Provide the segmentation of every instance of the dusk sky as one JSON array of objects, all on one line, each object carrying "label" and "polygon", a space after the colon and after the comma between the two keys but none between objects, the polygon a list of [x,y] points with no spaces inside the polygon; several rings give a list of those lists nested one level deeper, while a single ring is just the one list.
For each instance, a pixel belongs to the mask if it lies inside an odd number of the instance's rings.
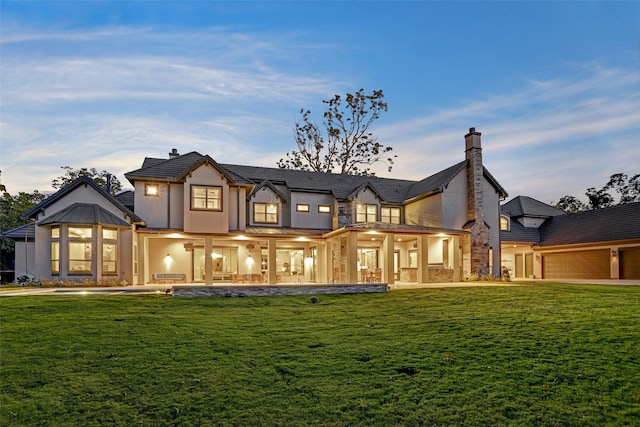
[{"label": "dusk sky", "polygon": [[16,2],[2,0],[0,7],[0,121],[0,179],[10,193],[52,190],[51,180],[63,174],[62,166],[97,168],[115,173],[125,188],[130,186],[123,173],[139,168],[145,157],[167,157],[173,147],[182,154],[193,151],[211,155],[217,162],[275,167],[278,160],[296,147],[293,132],[301,108],[310,109],[316,123],[322,123],[323,100],[345,92],[383,90],[390,109],[374,124],[373,133],[398,156],[391,174],[380,164],[377,176],[419,180],[464,159],[464,136],[472,126],[482,133],[484,164],[509,194],[509,199],[523,194],[551,204],[568,193],[584,200],[587,187],[601,188],[613,173],[640,173],[640,2],[583,1],[559,2],[429,2],[425,1],[223,2],[208,1]]}]

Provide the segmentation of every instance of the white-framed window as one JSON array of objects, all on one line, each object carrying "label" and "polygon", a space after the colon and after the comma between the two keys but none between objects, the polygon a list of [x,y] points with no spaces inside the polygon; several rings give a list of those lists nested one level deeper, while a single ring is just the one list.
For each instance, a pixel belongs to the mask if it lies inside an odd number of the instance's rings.
[{"label": "white-framed window", "polygon": [[308,204],[297,204],[296,206],[296,210],[297,212],[301,212],[308,213],[310,210],[310,208]]},{"label": "white-framed window", "polygon": [[381,207],[381,221],[385,223],[400,224],[401,214],[401,207]]},{"label": "white-framed window", "polygon": [[255,223],[278,224],[278,205],[275,203],[264,203],[255,202],[253,205],[253,218]]},{"label": "white-framed window", "polygon": [[56,226],[51,229],[51,272],[55,275],[60,273],[60,230],[59,226]]},{"label": "white-framed window", "polygon": [[113,275],[117,274],[117,249],[118,231],[115,229],[102,229],[102,273],[105,275]]},{"label": "white-framed window", "polygon": [[510,229],[510,221],[509,217],[504,216],[500,216],[500,230],[503,231],[509,231]]},{"label": "white-framed window", "polygon": [[144,195],[150,197],[157,197],[159,193],[159,188],[157,184],[145,184],[145,190]]},{"label": "white-framed window", "polygon": [[92,265],[92,227],[74,227],[70,226],[68,229],[68,270],[70,274],[84,274],[91,273]]},{"label": "white-framed window", "polygon": [[222,211],[222,187],[216,186],[211,186],[191,185],[191,210],[198,210]]},{"label": "white-framed window", "polygon": [[318,213],[331,213],[331,206],[329,205],[319,205],[318,208]]},{"label": "white-framed window", "polygon": [[373,204],[358,204],[356,207],[356,222],[360,223],[377,222],[377,205]]}]

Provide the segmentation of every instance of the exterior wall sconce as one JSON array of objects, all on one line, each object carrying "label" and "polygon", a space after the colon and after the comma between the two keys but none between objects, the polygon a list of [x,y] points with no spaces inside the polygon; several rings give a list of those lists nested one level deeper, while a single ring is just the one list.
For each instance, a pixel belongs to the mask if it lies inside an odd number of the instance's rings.
[{"label": "exterior wall sconce", "polygon": [[617,258],[618,254],[618,253],[617,249],[612,249],[611,252],[611,257],[613,258]]},{"label": "exterior wall sconce", "polygon": [[169,253],[168,253],[164,259],[165,268],[166,272],[168,272],[170,271],[173,260]]}]

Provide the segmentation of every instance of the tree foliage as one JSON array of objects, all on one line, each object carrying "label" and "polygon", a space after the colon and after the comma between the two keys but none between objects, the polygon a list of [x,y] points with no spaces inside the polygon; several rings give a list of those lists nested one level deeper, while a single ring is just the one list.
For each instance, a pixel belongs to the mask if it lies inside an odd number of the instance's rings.
[{"label": "tree foliage", "polygon": [[561,198],[555,205],[555,207],[564,211],[568,213],[573,213],[582,211],[586,210],[587,206],[574,196],[566,195]]},{"label": "tree foliage", "polygon": [[65,174],[52,180],[52,188],[59,189],[72,182],[82,176],[86,176],[90,178],[106,191],[107,189],[107,182],[110,178],[110,187],[109,192],[113,195],[117,194],[122,188],[122,186],[116,176],[104,170],[99,172],[94,168],[89,169],[87,168],[83,168],[75,170],[69,166],[62,166],[61,168],[65,170]]},{"label": "tree foliage", "polygon": [[[599,209],[619,204],[626,204],[636,202],[640,202],[640,174],[636,174],[631,177],[624,173],[617,173],[612,175],[607,183],[599,190],[594,187],[588,188],[585,193],[588,200],[588,204],[583,203],[575,197],[567,195],[561,198],[554,206],[569,213],[571,213],[587,210]],[[612,190],[618,194],[618,201],[616,204],[616,198],[611,192]]]},{"label": "tree foliage", "polygon": [[311,110],[301,109],[302,120],[295,123],[295,138],[298,149],[287,153],[285,158],[278,160],[279,168],[359,175],[374,175],[370,168],[374,163],[385,162],[390,172],[396,156],[391,156],[392,147],[381,144],[370,130],[372,125],[388,107],[382,90],[373,91],[372,95],[366,95],[363,88],[353,94],[347,93],[344,98],[336,94],[332,99],[323,101],[327,108],[323,115],[323,129],[311,121]]},{"label": "tree foliage", "polygon": [[[28,221],[22,219],[20,215],[46,198],[46,196],[36,190],[32,193],[20,192],[16,195],[12,195],[7,192],[5,185],[0,185],[0,233],[8,231],[28,223]],[[14,252],[14,242],[10,239],[1,238],[0,244],[3,254],[2,260],[3,268],[6,261],[5,255]]]}]

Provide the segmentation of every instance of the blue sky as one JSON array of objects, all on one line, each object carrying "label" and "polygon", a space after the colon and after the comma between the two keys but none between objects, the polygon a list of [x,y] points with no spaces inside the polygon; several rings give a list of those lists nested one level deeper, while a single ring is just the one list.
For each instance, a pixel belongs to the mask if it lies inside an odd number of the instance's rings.
[{"label": "blue sky", "polygon": [[293,129],[301,108],[309,108],[319,124],[324,107],[321,101],[346,92],[383,90],[390,108],[372,128],[382,144],[393,146],[397,159],[390,175],[381,164],[376,175],[410,179],[422,179],[464,159],[464,136],[471,126],[482,132],[484,164],[512,196],[527,195],[550,204],[566,194],[583,197],[587,187],[602,187],[613,172],[640,173],[640,2],[429,2],[415,1],[283,2],[145,1],[79,2],[14,2],[1,0],[0,37],[0,178],[10,193],[51,190],[51,180],[63,173],[61,166],[86,167],[114,172],[127,188],[124,173],[138,168],[145,157],[166,157],[172,148],[209,154],[219,162],[276,167],[276,162],[295,147]]}]

